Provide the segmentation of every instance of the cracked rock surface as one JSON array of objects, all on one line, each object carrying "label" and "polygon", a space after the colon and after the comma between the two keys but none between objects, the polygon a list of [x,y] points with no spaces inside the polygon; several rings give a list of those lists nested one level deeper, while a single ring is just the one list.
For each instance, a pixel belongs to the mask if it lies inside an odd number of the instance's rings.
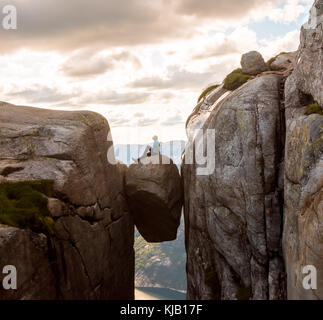
[{"label": "cracked rock surface", "polygon": [[[197,170],[201,166],[196,163],[193,165],[185,164],[185,158],[182,165],[185,200],[184,208],[185,213],[188,285],[188,299],[280,299],[285,297],[285,288],[281,284],[284,280],[284,270],[280,242],[282,218],[282,186],[279,180],[282,157],[284,128],[280,108],[280,90],[281,76],[272,74],[256,78],[231,93],[214,107],[202,129],[213,129],[214,135],[208,155],[209,162],[213,160],[214,171],[206,175],[200,175]],[[190,141],[185,154],[186,158],[189,149],[193,150],[193,143],[202,144],[197,136],[194,141]]]},{"label": "cracked rock surface", "polygon": [[[323,190],[323,145],[322,141],[323,125],[323,116],[318,114],[305,115],[306,107],[314,102],[323,107],[323,67],[323,5],[322,0],[316,0],[311,10],[309,21],[302,27],[299,51],[280,55],[272,62],[272,70],[262,72],[234,92],[223,92],[221,86],[209,93],[205,100],[196,107],[187,122],[188,143],[182,165],[182,173],[184,184],[184,205],[187,261],[188,299],[323,299]],[[186,158],[198,153],[207,142],[191,132],[197,128],[212,130],[210,149],[206,152],[211,165],[205,175],[201,174],[202,165],[195,160],[193,165],[186,164]],[[317,289],[305,290],[303,283],[305,266],[315,266],[317,273]]]},{"label": "cracked rock surface", "polygon": [[50,258],[46,235],[33,233],[29,230],[23,230],[11,227],[0,225],[0,270],[2,271],[3,266],[10,265],[15,266],[17,271],[17,290],[3,290],[2,285],[2,280],[0,275],[0,282],[1,286],[0,293],[0,299],[20,300],[39,299],[56,299],[55,277],[50,265]]},{"label": "cracked rock surface", "polygon": [[[323,1],[315,1],[311,11],[309,22],[302,27],[301,34],[301,42],[297,58],[297,64],[293,73],[287,80],[285,88],[286,102],[286,141],[285,164],[285,215],[283,245],[288,279],[288,299],[323,299],[323,116],[318,114],[304,115],[305,110],[307,105],[315,101],[323,105],[323,25]],[[303,268],[308,265],[313,266],[317,269],[317,289],[304,290],[303,279],[307,273],[303,274]]]},{"label": "cracked rock surface", "polygon": [[[112,142],[106,140],[110,129],[106,120],[99,115],[91,112],[64,112],[17,106],[0,102],[0,176],[2,181],[18,181],[44,179],[53,179],[55,196],[48,201],[48,206],[54,221],[54,235],[48,237],[23,230],[2,226],[0,234],[0,264],[6,264],[6,256],[10,256],[11,248],[16,248],[16,260],[20,261],[19,268],[33,268],[25,280],[31,283],[38,266],[33,261],[39,258],[44,275],[40,274],[40,279],[46,285],[44,290],[31,289],[30,285],[25,285],[18,289],[16,298],[45,299],[132,299],[134,294],[134,254],[133,250],[134,232],[133,220],[128,210],[124,195],[123,176],[120,166],[108,163],[107,158],[108,148],[112,147]],[[36,237],[42,240],[42,250],[35,248],[31,243]],[[5,291],[0,293],[0,298],[10,298]],[[16,238],[24,241],[24,246],[18,246]],[[14,234],[16,237],[6,237],[5,234]]]}]

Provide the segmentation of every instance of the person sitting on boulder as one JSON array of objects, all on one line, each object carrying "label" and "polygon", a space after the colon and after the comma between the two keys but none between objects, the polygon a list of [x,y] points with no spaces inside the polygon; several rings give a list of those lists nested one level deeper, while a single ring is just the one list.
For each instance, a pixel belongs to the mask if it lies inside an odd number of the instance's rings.
[{"label": "person sitting on boulder", "polygon": [[145,151],[144,151],[142,156],[137,159],[133,158],[134,163],[135,162],[138,162],[143,159],[147,157],[150,157],[154,155],[159,155],[160,151],[160,144],[158,140],[158,136],[154,136],[152,139],[154,140],[152,148],[149,144],[145,149]]}]

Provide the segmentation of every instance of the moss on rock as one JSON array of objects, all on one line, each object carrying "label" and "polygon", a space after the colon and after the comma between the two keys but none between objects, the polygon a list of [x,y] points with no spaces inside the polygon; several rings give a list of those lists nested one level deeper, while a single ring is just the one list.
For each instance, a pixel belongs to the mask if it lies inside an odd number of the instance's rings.
[{"label": "moss on rock", "polygon": [[220,86],[219,84],[215,84],[217,85],[212,85],[208,87],[204,90],[203,91],[199,97],[198,99],[198,103],[209,93]]},{"label": "moss on rock", "polygon": [[228,90],[234,90],[238,88],[248,81],[251,77],[252,76],[243,73],[241,68],[238,68],[233,71],[228,75],[227,76],[224,81],[224,85],[223,87]]},{"label": "moss on rock", "polygon": [[35,232],[42,232],[48,234],[52,233],[53,220],[50,216],[49,210],[47,206],[48,202],[47,198],[43,195],[49,196],[53,196],[53,188],[54,180],[36,180],[34,181],[8,182],[0,183],[0,223],[3,224],[19,228],[28,228]]},{"label": "moss on rock", "polygon": [[312,114],[316,114],[323,115],[323,109],[318,103],[314,103],[309,105],[308,105],[305,111],[305,115],[307,115],[308,116]]},{"label": "moss on rock", "polygon": [[271,64],[281,55],[287,54],[287,52],[280,52],[279,54],[269,59],[266,63],[269,68],[270,68]]}]

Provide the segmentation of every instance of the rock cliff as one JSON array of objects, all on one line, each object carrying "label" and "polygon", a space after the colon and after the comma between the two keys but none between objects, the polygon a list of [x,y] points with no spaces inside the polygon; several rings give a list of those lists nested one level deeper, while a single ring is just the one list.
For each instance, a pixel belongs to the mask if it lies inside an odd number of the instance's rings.
[{"label": "rock cliff", "polygon": [[[196,107],[187,122],[188,143],[182,163],[182,173],[184,184],[184,207],[187,259],[188,299],[303,299],[322,299],[322,290],[304,290],[302,268],[308,264],[317,267],[318,286],[323,289],[322,262],[322,191],[323,177],[322,154],[322,115],[308,111],[309,105],[315,102],[318,109],[322,104],[322,7],[319,0],[314,2],[309,21],[302,29],[300,49],[295,53],[283,53],[272,59],[268,66],[264,66],[262,57],[254,52],[244,55],[241,61],[243,69],[237,69],[230,75],[231,79],[240,81],[238,89],[228,90],[226,83],[210,91]],[[206,155],[206,164],[201,159],[200,154]],[[202,128],[203,136],[196,131]],[[242,77],[247,72],[251,77]]]},{"label": "rock cliff", "polygon": [[[17,267],[18,279],[18,291],[1,290],[0,299],[134,299],[134,225],[125,200],[122,167],[107,163],[107,151],[113,144],[106,140],[110,130],[107,121],[102,117],[92,112],[63,112],[17,106],[0,102],[0,176],[2,180],[0,218],[12,226],[2,225],[0,229],[0,268],[11,263]],[[52,189],[43,190],[38,187],[52,180]],[[19,202],[27,191],[31,196]],[[47,207],[39,207],[46,199]],[[14,192],[9,191],[14,187],[19,188]],[[39,201],[33,202],[33,197],[37,197]],[[11,216],[7,214],[6,210],[13,212]],[[24,216],[18,216],[22,209]],[[25,219],[28,212],[29,220]]]},{"label": "rock cliff", "polygon": [[[279,169],[282,161],[282,137],[284,133],[280,107],[280,87],[281,75],[265,75],[250,81],[242,87],[231,93],[215,107],[203,126],[203,130],[214,130],[214,140],[209,155],[214,158],[214,171],[208,175],[197,175],[197,169],[202,166],[183,163],[182,171],[184,183],[186,231],[186,242],[188,258],[188,297],[192,299],[233,299],[243,297],[258,299],[276,299],[284,297],[284,290],[281,290],[280,282],[284,280],[284,271],[280,247],[280,241],[282,218],[282,186],[279,179],[280,175]],[[196,140],[192,143],[202,143]]]},{"label": "rock cliff", "polygon": [[[285,163],[285,218],[283,244],[288,280],[288,299],[323,299],[323,168],[323,116],[318,114],[304,115],[308,104],[316,102],[323,107],[323,3],[317,0],[311,10],[309,22],[302,27],[300,47],[296,59],[297,63],[292,74],[287,80],[285,88],[286,102],[286,140]],[[317,268],[317,290],[305,290],[302,283],[304,277],[303,268],[310,265]]]}]

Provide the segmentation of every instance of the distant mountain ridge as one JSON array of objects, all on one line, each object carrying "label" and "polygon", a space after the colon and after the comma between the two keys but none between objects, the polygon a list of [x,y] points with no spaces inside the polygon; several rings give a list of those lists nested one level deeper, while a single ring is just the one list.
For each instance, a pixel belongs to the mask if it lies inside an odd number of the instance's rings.
[{"label": "distant mountain ridge", "polygon": [[135,232],[135,287],[155,287],[172,289],[183,292],[186,292],[186,254],[184,240],[184,219],[182,218],[180,226],[178,230],[177,239],[174,241],[159,243],[149,243],[144,240],[137,230]]},{"label": "distant mountain ridge", "polygon": [[[140,157],[143,153],[145,148],[148,144],[151,145],[151,142],[146,144],[118,144],[114,146],[115,154],[115,158],[129,166],[132,162],[133,164],[132,158],[136,158]],[[180,167],[182,153],[186,145],[186,141],[182,140],[173,140],[175,141],[161,142],[161,154],[165,155],[171,158],[176,165]]]}]

